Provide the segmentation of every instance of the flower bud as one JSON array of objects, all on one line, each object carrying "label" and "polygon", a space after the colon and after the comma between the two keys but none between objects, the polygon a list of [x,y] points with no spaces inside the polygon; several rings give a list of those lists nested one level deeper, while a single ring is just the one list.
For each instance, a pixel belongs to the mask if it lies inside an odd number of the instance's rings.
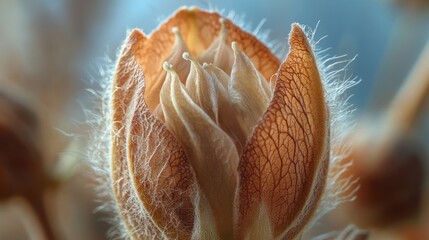
[{"label": "flower bud", "polygon": [[[338,134],[339,119],[336,106],[344,106],[335,102],[346,86],[333,83],[331,78],[336,74],[326,74],[317,59],[310,39],[300,25],[293,24],[289,39],[290,53],[283,63],[257,38],[216,13],[193,8],[179,10],[148,37],[139,30],[133,30],[126,41],[116,67],[109,96],[107,133],[111,136],[106,142],[109,146],[110,176],[114,200],[127,236],[136,239],[291,239],[301,236],[308,225],[320,214],[337,204],[347,183],[337,184],[337,172],[330,169],[339,169],[338,157],[331,155],[331,143],[340,142],[331,133]],[[329,97],[325,93],[333,90],[338,92]]]}]

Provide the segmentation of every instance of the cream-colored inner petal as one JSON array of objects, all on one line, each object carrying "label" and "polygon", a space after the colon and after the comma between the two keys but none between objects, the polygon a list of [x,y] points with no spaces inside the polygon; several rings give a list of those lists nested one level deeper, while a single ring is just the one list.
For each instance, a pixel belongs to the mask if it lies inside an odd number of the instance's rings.
[{"label": "cream-colored inner petal", "polygon": [[213,79],[209,74],[200,64],[197,60],[189,56],[189,53],[184,53],[183,58],[191,62],[191,66],[189,74],[186,81],[186,87],[192,100],[208,114],[212,120],[218,123],[218,109],[217,88]]},{"label": "cream-colored inner petal", "polygon": [[227,73],[231,72],[233,60],[234,61],[231,49],[228,45],[228,36],[227,31],[225,25],[225,19],[219,19],[222,27],[219,35],[211,45],[208,49],[199,56],[198,55],[198,60],[203,63],[212,63]]},{"label": "cream-colored inner petal", "polygon": [[[198,183],[211,208],[216,224],[217,233],[221,239],[231,239],[233,235],[233,205],[237,182],[237,170],[239,158],[246,141],[266,109],[271,97],[271,88],[269,83],[265,80],[245,54],[239,50],[238,46],[234,42],[232,49],[227,44],[227,35],[224,25],[220,34],[208,49],[199,56],[192,56],[186,51],[178,61],[177,54],[187,48],[183,45],[179,48],[175,48],[175,53],[170,55],[170,59],[174,60],[174,65],[170,65],[171,62],[165,63],[166,77],[162,82],[159,99],[160,104],[154,113],[162,120],[181,143],[195,172]],[[177,71],[176,66],[183,67],[182,62],[186,62],[190,69],[182,68]]]},{"label": "cream-colored inner petal", "polygon": [[219,128],[213,120],[193,101],[188,92],[178,78],[178,75],[167,65],[168,72],[166,80],[161,92],[161,104],[166,124],[182,143],[187,154],[189,160],[195,171],[198,182],[212,209],[219,234],[228,239],[233,233],[233,201],[235,194],[237,179],[237,169],[239,157],[233,142],[223,130]]},{"label": "cream-colored inner petal", "polygon": [[241,117],[238,119],[241,123],[246,139],[253,130],[262,115],[265,111],[271,98],[271,92],[267,89],[270,89],[266,81],[256,69],[251,61],[243,52],[239,51],[236,43],[232,43],[235,59],[231,73],[231,80],[229,88],[230,96],[231,100],[236,108],[236,114]]}]

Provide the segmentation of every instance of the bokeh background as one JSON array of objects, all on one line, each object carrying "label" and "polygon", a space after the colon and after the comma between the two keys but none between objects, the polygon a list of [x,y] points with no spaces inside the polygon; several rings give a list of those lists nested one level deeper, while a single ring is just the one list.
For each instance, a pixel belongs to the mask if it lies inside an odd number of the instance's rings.
[{"label": "bokeh background", "polygon": [[[53,173],[58,183],[54,190],[47,191],[46,198],[51,198],[50,210],[59,239],[106,239],[109,213],[102,213],[96,210],[97,205],[91,172],[86,162],[84,145],[86,128],[82,124],[86,116],[85,111],[92,103],[86,89],[95,88],[104,80],[107,59],[114,59],[129,29],[140,28],[146,33],[153,31],[159,23],[183,5],[194,5],[206,8],[212,7],[229,12],[234,11],[250,29],[254,29],[264,20],[263,30],[269,31],[269,39],[286,45],[291,23],[297,22],[313,28],[318,24],[317,37],[328,36],[318,44],[321,49],[330,48],[329,55],[347,55],[349,59],[357,56],[346,72],[361,79],[358,85],[349,90],[350,101],[355,107],[354,119],[370,118],[381,115],[411,72],[429,39],[429,1],[359,0],[332,0],[328,1],[308,0],[259,1],[255,0],[231,1],[226,0],[190,1],[163,0],[159,1],[139,0],[109,1],[97,0],[0,0],[0,89],[30,105],[39,120],[40,141],[44,167]],[[18,198],[13,197],[0,202],[0,239],[31,239],[28,229],[32,219],[25,214],[26,208]],[[428,106],[421,108],[422,116],[414,123],[413,136],[426,154],[423,158],[427,160],[429,128]],[[318,223],[316,231],[337,230],[345,226],[329,220],[330,224]]]}]

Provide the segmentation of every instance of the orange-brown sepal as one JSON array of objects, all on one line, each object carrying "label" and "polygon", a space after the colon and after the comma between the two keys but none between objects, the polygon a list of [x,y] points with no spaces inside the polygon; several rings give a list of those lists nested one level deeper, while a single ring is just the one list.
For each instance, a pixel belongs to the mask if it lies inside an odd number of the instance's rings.
[{"label": "orange-brown sepal", "polygon": [[329,159],[329,138],[328,115],[321,78],[311,47],[304,32],[299,25],[293,25],[289,40],[290,48],[289,56],[280,67],[272,99],[267,110],[251,136],[244,150],[239,163],[239,185],[236,202],[238,212],[236,218],[238,228],[237,235],[240,240],[256,234],[267,234],[276,239],[292,239],[298,235],[309,220],[317,206],[325,184]]},{"label": "orange-brown sepal", "polygon": [[113,186],[115,199],[128,233],[135,239],[143,239],[164,236],[171,238],[188,239],[192,233],[194,221],[193,203],[195,186],[194,176],[185,154],[179,143],[160,120],[153,116],[144,99],[145,80],[144,73],[136,58],[136,54],[144,47],[147,39],[140,31],[134,30],[129,36],[117,65],[112,90],[112,158],[111,162]]}]

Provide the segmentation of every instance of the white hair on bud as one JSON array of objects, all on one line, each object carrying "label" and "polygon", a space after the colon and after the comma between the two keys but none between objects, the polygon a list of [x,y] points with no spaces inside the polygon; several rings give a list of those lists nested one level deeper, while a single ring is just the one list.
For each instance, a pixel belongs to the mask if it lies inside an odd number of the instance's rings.
[{"label": "white hair on bud", "polygon": [[111,83],[115,70],[115,66],[110,57],[105,55],[104,62],[99,64],[97,76],[98,81],[92,83],[96,89],[91,90],[93,101],[92,110],[85,110],[86,123],[90,128],[87,152],[86,150],[87,157],[96,175],[96,189],[98,196],[97,200],[101,205],[95,210],[114,214],[111,219],[105,219],[111,225],[111,229],[107,233],[108,237],[112,239],[124,238],[128,235],[123,231],[125,227],[120,217],[118,208],[115,202],[112,187],[112,183],[110,166],[111,152],[111,129],[112,127],[110,101]]},{"label": "white hair on bud", "polygon": [[[103,63],[99,63],[97,76],[95,77],[98,81],[91,81],[95,89],[88,90],[92,95],[93,104],[91,109],[85,109],[86,124],[90,129],[88,136],[88,145],[86,153],[86,157],[90,163],[95,174],[95,188],[98,194],[97,200],[100,204],[96,211],[105,212],[113,217],[105,219],[111,226],[107,234],[108,239],[130,239],[130,236],[136,235],[157,236],[161,239],[168,239],[164,232],[159,229],[152,221],[147,211],[134,193],[134,186],[132,181],[127,188],[123,189],[123,193],[130,193],[130,199],[127,200],[128,209],[119,209],[113,189],[114,182],[112,180],[111,160],[112,131],[113,126],[112,115],[112,97],[116,89],[113,89],[113,82],[116,69],[116,63],[110,57],[106,56]],[[124,211],[133,216],[137,216],[136,221],[144,223],[136,229],[131,229],[125,224],[123,219]],[[122,46],[116,54],[116,59],[120,59],[121,55],[127,46],[127,38]],[[162,67],[167,71],[174,71],[173,66],[167,62],[164,62]],[[135,99],[130,102],[131,105],[136,103]],[[130,68],[133,66],[126,66]],[[129,70],[134,71],[134,69]]]},{"label": "white hair on bud", "polygon": [[[108,239],[129,239],[130,233],[151,232],[155,231],[152,226],[142,229],[127,229],[120,212],[124,210],[119,209],[114,196],[113,188],[114,182],[112,182],[111,161],[112,127],[112,96],[115,90],[112,83],[116,69],[116,64],[109,56],[105,56],[104,61],[98,65],[97,81],[91,81],[94,88],[89,91],[92,95],[93,104],[91,110],[85,109],[86,125],[90,128],[88,136],[88,145],[86,153],[88,159],[96,176],[90,176],[95,179],[96,189],[98,196],[97,200],[101,205],[95,210],[110,214],[110,218],[104,219],[112,226],[107,233]],[[139,203],[137,196],[130,194],[131,198],[128,202],[131,207],[125,211],[131,214],[139,216],[138,221],[150,221],[148,216]],[[126,41],[116,54],[116,59],[119,59],[125,47]],[[126,192],[134,191],[131,183],[129,188],[123,190]]]}]

